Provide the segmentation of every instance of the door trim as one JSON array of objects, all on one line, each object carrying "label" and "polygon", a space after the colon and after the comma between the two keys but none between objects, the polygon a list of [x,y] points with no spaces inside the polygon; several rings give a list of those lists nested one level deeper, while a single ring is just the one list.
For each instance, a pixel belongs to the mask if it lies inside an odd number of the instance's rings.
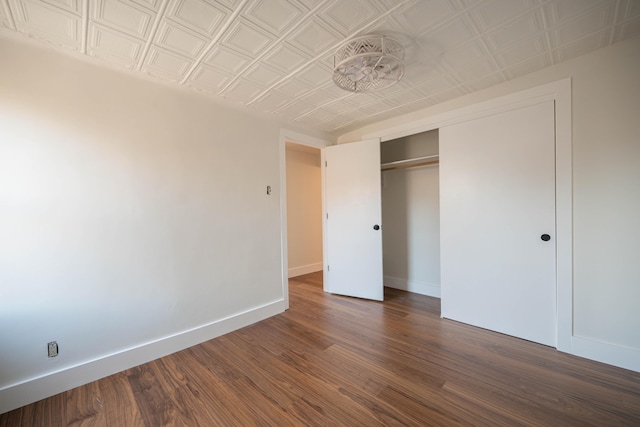
[{"label": "door trim", "polygon": [[[314,137],[295,131],[283,128],[280,132],[279,141],[279,157],[280,169],[279,173],[280,203],[280,237],[281,259],[281,273],[282,289],[285,306],[285,310],[289,309],[288,268],[288,247],[287,224],[287,206],[286,183],[286,143],[288,142],[320,149],[323,163],[324,163],[324,147],[331,145],[329,141]],[[324,191],[324,168],[322,168],[322,198],[323,220],[322,224],[323,234],[323,260],[326,259],[325,247],[324,242],[326,225],[324,217],[325,208]]]}]

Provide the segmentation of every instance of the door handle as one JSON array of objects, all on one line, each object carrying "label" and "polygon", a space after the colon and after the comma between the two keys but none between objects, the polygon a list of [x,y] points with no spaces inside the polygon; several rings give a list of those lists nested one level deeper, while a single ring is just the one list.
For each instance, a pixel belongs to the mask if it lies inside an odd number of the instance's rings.
[{"label": "door handle", "polygon": [[378,230],[380,229],[380,226],[377,224],[373,226],[373,229],[377,231]]},{"label": "door handle", "polygon": [[541,240],[545,241],[549,241],[551,238],[549,234],[542,234],[541,236]]}]

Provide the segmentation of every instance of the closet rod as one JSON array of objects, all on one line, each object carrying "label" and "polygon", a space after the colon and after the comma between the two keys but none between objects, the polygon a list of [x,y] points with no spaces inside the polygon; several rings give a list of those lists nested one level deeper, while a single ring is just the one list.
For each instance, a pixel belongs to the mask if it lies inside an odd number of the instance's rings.
[{"label": "closet rod", "polygon": [[396,170],[401,169],[406,169],[416,167],[438,164],[439,164],[439,160],[434,160],[436,161],[430,161],[417,163],[400,165],[387,167],[382,167],[382,171]]},{"label": "closet rod", "polygon": [[438,154],[435,155],[432,155],[412,158],[395,161],[380,164],[382,168],[384,168],[398,165],[402,165],[415,163],[421,161],[428,161],[440,159]]}]

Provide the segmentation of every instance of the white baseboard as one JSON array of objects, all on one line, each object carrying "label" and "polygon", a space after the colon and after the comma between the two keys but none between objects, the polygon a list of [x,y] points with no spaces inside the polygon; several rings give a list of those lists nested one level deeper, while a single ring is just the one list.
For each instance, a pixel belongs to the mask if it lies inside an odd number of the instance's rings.
[{"label": "white baseboard", "polygon": [[318,262],[320,263],[315,263],[307,265],[296,267],[292,267],[288,269],[288,277],[290,278],[323,270],[323,262]]},{"label": "white baseboard", "polygon": [[88,383],[159,358],[206,341],[257,322],[285,311],[285,300],[278,300],[273,302],[176,334],[146,343],[51,373],[0,389],[0,414]]},{"label": "white baseboard", "polygon": [[412,281],[407,279],[388,276],[384,276],[384,285],[389,287],[406,291],[439,298],[441,297],[440,285],[417,281]]},{"label": "white baseboard", "polygon": [[625,347],[592,339],[577,336],[573,335],[571,339],[571,348],[559,348],[557,349],[574,355],[630,370],[640,373],[640,349]]}]

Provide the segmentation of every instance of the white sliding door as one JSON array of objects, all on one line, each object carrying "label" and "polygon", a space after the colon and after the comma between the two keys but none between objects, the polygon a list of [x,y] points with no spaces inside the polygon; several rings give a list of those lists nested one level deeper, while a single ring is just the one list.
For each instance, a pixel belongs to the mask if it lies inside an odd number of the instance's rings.
[{"label": "white sliding door", "polygon": [[442,296],[442,316],[451,319],[552,346],[556,346],[555,190],[555,148],[554,101],[541,103],[453,125],[440,128],[441,264]]},{"label": "white sliding door", "polygon": [[381,212],[380,141],[376,139],[326,147],[325,152],[325,190],[327,218],[326,223],[326,254],[328,269],[325,273],[325,290],[331,293],[383,301],[382,249]]}]

